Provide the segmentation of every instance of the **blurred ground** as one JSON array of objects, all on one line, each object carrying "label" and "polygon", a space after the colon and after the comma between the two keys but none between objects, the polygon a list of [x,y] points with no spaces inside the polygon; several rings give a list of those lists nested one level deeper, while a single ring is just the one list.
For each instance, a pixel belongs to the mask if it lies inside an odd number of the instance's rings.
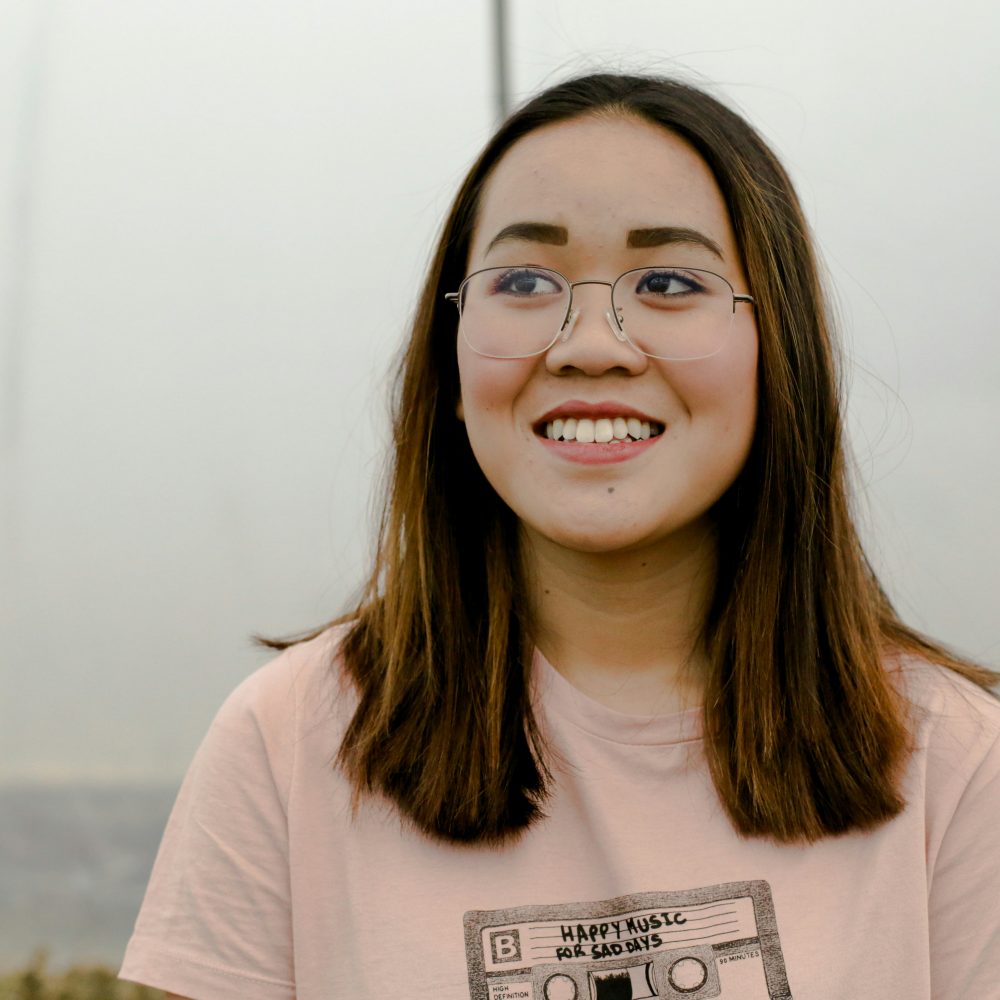
[{"label": "blurred ground", "polygon": [[39,949],[46,949],[51,967],[62,969],[74,963],[99,963],[117,967],[132,929],[169,810],[176,793],[176,787],[92,786],[26,786],[0,788],[0,972],[24,968]]}]

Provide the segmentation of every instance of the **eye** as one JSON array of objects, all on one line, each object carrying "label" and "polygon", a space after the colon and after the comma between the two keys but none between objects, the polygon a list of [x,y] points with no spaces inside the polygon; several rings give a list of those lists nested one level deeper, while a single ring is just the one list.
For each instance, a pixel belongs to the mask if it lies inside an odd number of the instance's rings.
[{"label": "eye", "polygon": [[672,298],[695,295],[705,291],[705,286],[699,279],[696,273],[688,270],[666,269],[652,269],[637,273],[635,293],[640,298],[647,299],[655,297]]},{"label": "eye", "polygon": [[542,269],[523,267],[520,268],[498,269],[490,287],[491,294],[509,296],[520,298],[533,298],[545,296],[560,295],[564,293],[564,285],[558,274]]}]

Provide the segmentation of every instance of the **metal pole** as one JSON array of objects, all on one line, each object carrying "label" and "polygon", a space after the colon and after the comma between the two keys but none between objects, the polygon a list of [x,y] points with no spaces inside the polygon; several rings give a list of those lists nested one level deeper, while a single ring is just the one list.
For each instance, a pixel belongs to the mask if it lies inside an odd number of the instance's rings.
[{"label": "metal pole", "polygon": [[8,459],[19,443],[23,415],[24,365],[28,318],[30,269],[34,261],[34,250],[37,185],[39,170],[41,120],[46,88],[50,81],[48,62],[54,1],[48,0],[34,7],[35,20],[30,28],[22,64],[24,83],[17,114],[11,166],[8,204],[10,222],[5,235],[10,256],[6,271],[6,280],[0,287],[0,331],[4,340],[0,345],[0,438]]},{"label": "metal pole", "polygon": [[496,89],[497,115],[498,124],[506,118],[510,108],[508,73],[507,17],[506,6],[506,0],[494,0],[494,54]]}]

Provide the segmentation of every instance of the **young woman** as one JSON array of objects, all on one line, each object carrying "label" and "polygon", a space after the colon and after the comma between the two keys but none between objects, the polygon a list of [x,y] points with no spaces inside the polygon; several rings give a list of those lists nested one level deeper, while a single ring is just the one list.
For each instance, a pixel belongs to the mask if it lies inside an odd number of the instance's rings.
[{"label": "young woman", "polygon": [[244,683],[220,711],[186,779],[171,818],[121,975],[197,1000],[391,997],[499,1000],[631,997],[961,1000],[1000,995],[1000,706],[986,688],[994,676],[954,657],[899,622],[864,557],[850,517],[833,348],[808,230],[786,172],[749,124],[704,92],[669,80],[601,74],[552,87],[514,114],[490,142],[462,186],[438,244],[399,374],[394,469],[368,594],[348,616],[295,644]]}]

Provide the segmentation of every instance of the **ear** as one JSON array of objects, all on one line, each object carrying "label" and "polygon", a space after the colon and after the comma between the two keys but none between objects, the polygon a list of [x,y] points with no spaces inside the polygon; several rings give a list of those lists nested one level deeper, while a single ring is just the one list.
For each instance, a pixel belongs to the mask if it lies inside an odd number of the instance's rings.
[{"label": "ear", "polygon": [[465,422],[463,402],[460,396],[456,404],[455,410],[457,418],[460,422]]}]

